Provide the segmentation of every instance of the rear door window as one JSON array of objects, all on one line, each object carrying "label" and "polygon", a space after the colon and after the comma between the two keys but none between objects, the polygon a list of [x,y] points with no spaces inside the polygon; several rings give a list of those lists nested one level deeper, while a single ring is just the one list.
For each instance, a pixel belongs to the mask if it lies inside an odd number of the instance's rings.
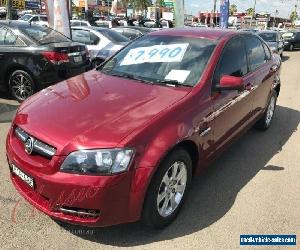
[{"label": "rear door window", "polygon": [[17,36],[15,36],[12,32],[8,31],[7,32],[5,38],[4,44],[6,45],[10,45],[12,46],[16,45]]},{"label": "rear door window", "polygon": [[213,80],[214,84],[219,84],[220,80],[223,75],[228,75],[232,76],[241,77],[247,74],[247,61],[243,38],[239,37],[238,37],[231,39],[227,44],[222,53],[221,58],[219,62],[215,71]]},{"label": "rear door window", "polygon": [[0,46],[3,45],[4,45],[5,37],[6,36],[7,30],[2,27],[0,27]]},{"label": "rear door window", "polygon": [[78,30],[74,29],[73,31],[72,29],[72,37],[73,41],[85,44],[86,45],[97,45],[99,43],[100,39],[100,38],[91,32],[87,30]]},{"label": "rear door window", "polygon": [[249,64],[249,70],[252,71],[256,70],[258,68],[266,62],[266,58],[265,51],[263,47],[262,42],[257,37],[253,36],[249,36],[245,39],[246,43],[246,47]]},{"label": "rear door window", "polygon": [[267,45],[263,43],[264,50],[265,50],[266,59],[268,62],[271,58],[271,54],[270,50],[267,46]]}]

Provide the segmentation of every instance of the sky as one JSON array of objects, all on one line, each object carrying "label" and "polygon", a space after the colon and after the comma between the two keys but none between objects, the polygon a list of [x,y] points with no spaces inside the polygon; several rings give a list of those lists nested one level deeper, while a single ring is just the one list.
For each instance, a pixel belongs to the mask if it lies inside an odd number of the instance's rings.
[{"label": "sky", "polygon": [[[297,0],[257,0],[256,9],[256,13],[267,12],[271,14],[275,16],[276,8],[279,12],[278,16],[285,18],[289,16],[294,7],[297,2]],[[188,14],[196,15],[200,11],[204,11],[204,12],[213,10],[213,0],[185,0],[185,8]],[[254,0],[230,0],[230,4],[236,4],[239,12],[242,12],[251,7],[253,8]],[[298,0],[298,15],[300,16],[300,0]],[[217,10],[219,10],[220,0],[217,0]]]}]

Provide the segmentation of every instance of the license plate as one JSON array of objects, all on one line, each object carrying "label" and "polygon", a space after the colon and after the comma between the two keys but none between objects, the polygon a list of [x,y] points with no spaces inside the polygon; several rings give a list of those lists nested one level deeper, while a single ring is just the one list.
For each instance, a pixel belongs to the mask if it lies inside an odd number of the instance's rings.
[{"label": "license plate", "polygon": [[13,164],[11,164],[11,168],[13,173],[16,175],[32,188],[34,188],[34,182],[33,178],[27,175],[17,167]]},{"label": "license plate", "polygon": [[77,57],[73,57],[74,62],[77,63],[82,62],[82,56],[75,56]]}]

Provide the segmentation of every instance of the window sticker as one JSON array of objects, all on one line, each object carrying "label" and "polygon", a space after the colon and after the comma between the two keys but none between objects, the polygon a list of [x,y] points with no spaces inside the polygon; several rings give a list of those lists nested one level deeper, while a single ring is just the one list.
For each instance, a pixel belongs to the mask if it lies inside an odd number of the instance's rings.
[{"label": "window sticker", "polygon": [[185,82],[185,81],[189,75],[190,73],[190,71],[188,70],[173,70],[175,69],[171,70],[166,76],[165,79],[168,80],[176,80],[181,83]]},{"label": "window sticker", "polygon": [[181,62],[183,58],[187,48],[189,44],[188,43],[184,43],[182,44],[157,45],[146,47],[142,47],[131,49],[124,58],[120,65],[127,65],[147,63],[162,62]]}]

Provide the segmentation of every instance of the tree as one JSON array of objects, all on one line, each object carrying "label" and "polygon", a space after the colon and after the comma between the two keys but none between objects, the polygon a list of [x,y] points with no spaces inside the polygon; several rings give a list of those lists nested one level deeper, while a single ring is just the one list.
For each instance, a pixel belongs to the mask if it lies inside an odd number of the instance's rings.
[{"label": "tree", "polygon": [[233,15],[236,11],[237,13],[237,6],[235,4],[231,4],[229,9],[230,15]]},{"label": "tree", "polygon": [[299,19],[298,18],[298,15],[296,11],[292,11],[290,15],[290,19],[292,24],[294,24],[295,20]]},{"label": "tree", "polygon": [[247,14],[247,15],[252,16],[253,16],[254,12],[254,9],[253,8],[249,8],[246,10]]},{"label": "tree", "polygon": [[123,8],[124,8],[126,12],[125,13],[126,18],[127,16],[127,10],[131,2],[131,0],[121,0],[120,3],[122,7]]},{"label": "tree", "polygon": [[148,7],[152,6],[152,1],[150,0],[132,0],[130,1],[135,10],[142,11],[146,10],[144,11],[146,11]]}]

